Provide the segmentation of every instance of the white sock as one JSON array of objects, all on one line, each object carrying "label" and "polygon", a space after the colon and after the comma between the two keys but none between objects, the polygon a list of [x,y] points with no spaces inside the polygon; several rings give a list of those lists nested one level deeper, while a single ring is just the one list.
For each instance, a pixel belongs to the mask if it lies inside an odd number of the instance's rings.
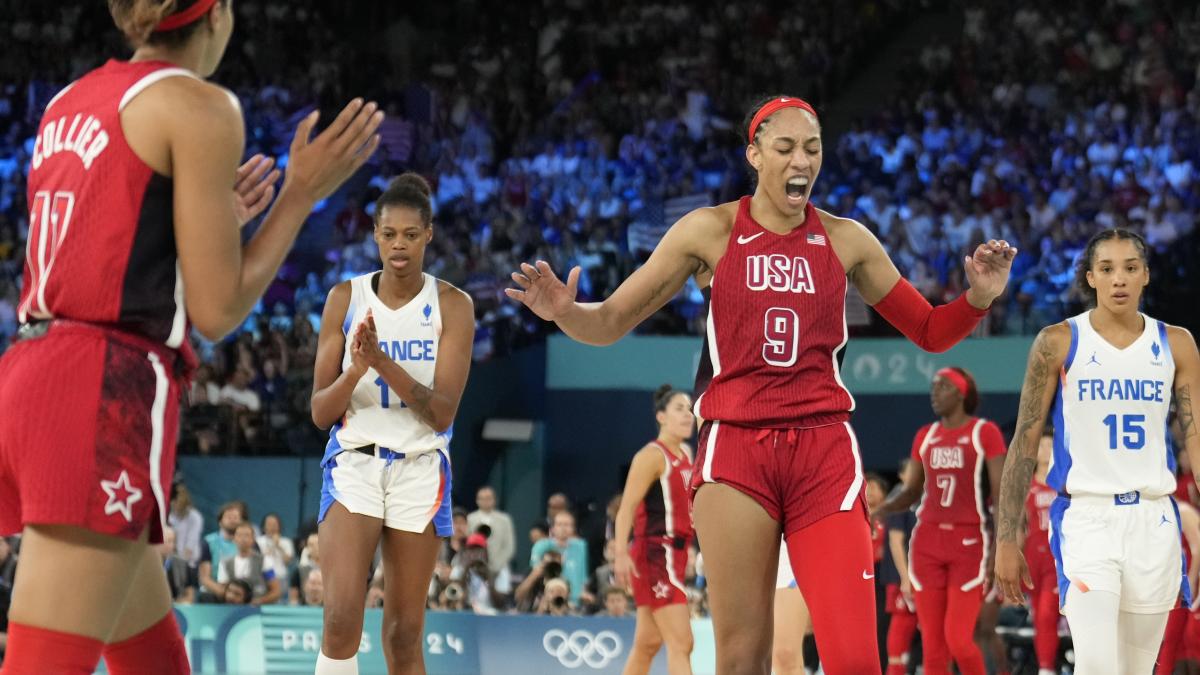
[{"label": "white sock", "polygon": [[1042,668],[1038,670],[1038,675],[1059,675],[1056,671],[1050,669]]},{"label": "white sock", "polygon": [[322,651],[319,655],[316,664],[314,675],[359,675],[357,659],[357,655],[353,656],[348,659],[339,660],[330,658]]}]

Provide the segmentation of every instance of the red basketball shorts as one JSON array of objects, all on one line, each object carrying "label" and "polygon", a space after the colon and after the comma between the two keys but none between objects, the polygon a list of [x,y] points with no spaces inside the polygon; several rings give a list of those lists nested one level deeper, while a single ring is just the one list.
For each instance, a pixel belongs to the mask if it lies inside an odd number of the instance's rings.
[{"label": "red basketball shorts", "polygon": [[886,612],[893,615],[916,615],[915,603],[911,603],[901,592],[899,584],[888,584],[885,589],[886,593]]},{"label": "red basketball shorts", "polygon": [[639,607],[648,607],[653,610],[674,604],[687,604],[687,596],[684,584],[688,554],[687,543],[684,539],[650,538],[646,539],[635,539],[630,548],[630,553],[636,574],[632,579],[635,603]]},{"label": "red basketball shorts", "polygon": [[968,525],[919,522],[913,531],[910,546],[910,578],[915,590],[952,588],[967,591],[977,588],[981,591],[986,578],[987,534],[984,528],[979,524]]},{"label": "red basketball shorts", "polygon": [[161,542],[171,479],[173,474],[182,378],[175,376],[176,358],[174,352],[147,339],[83,325],[55,323],[44,336],[18,341],[0,360],[0,534],[17,533],[27,524],[73,525],[107,535],[136,540],[148,526],[151,544]]},{"label": "red basketball shorts", "polygon": [[863,471],[856,438],[848,422],[810,428],[766,429],[737,426],[720,422],[706,421],[701,430],[698,443],[700,449],[693,471],[691,486],[693,496],[705,482],[729,485],[757,501],[771,517],[781,523],[784,534],[788,536],[834,513],[856,509],[866,515]]}]

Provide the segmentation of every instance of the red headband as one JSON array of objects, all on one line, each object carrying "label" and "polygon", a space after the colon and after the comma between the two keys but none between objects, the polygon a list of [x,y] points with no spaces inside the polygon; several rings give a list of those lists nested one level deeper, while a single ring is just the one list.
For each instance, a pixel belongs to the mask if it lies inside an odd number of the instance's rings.
[{"label": "red headband", "polygon": [[195,22],[214,6],[217,0],[197,0],[194,4],[182,11],[170,15],[165,18],[155,27],[154,32],[159,33],[168,31],[180,28]]},{"label": "red headband", "polygon": [[761,107],[753,117],[749,127],[749,141],[753,142],[758,128],[763,121],[776,112],[785,108],[798,108],[804,110],[817,117],[815,110],[810,104],[802,99],[786,97],[781,97],[772,100]]},{"label": "red headband", "polygon": [[950,382],[961,394],[964,398],[968,395],[969,387],[968,380],[958,371],[947,367],[940,369],[935,373],[935,377],[941,377]]}]

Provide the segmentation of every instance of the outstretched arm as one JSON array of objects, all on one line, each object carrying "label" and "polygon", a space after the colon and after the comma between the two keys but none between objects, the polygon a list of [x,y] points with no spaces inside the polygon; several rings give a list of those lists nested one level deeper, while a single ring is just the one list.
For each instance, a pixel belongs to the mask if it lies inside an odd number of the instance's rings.
[{"label": "outstretched arm", "polygon": [[1041,330],[1031,349],[1021,396],[1016,430],[1013,435],[1001,477],[996,521],[997,529],[996,579],[1006,599],[1017,601],[1024,596],[1020,587],[1021,580],[1031,584],[1020,548],[1020,541],[1024,504],[1037,464],[1037,452],[1045,420],[1057,387],[1057,379],[1065,361],[1070,339],[1070,328],[1065,324],[1057,324]]},{"label": "outstretched arm", "polygon": [[698,272],[704,266],[698,253],[700,243],[720,236],[723,226],[719,216],[714,208],[702,208],[689,213],[672,226],[664,236],[647,262],[629,277],[604,302],[580,303],[575,301],[580,268],[570,270],[565,285],[545,261],[538,261],[535,265],[521,264],[521,272],[513,272],[512,278],[520,288],[505,290],[508,296],[523,303],[541,318],[555,322],[568,336],[582,343],[601,346],[611,344],[663,306],[681,290],[689,277]]},{"label": "outstretched arm", "polygon": [[935,308],[901,275],[876,237],[861,224],[853,223],[851,252],[853,263],[848,272],[849,277],[866,302],[915,344],[927,351],[942,352],[955,345],[972,331],[985,314],[992,301],[1002,293],[1007,283],[1012,261],[1017,251],[1006,242],[992,240],[977,247],[972,256],[964,258],[964,267],[969,288],[955,300]]}]

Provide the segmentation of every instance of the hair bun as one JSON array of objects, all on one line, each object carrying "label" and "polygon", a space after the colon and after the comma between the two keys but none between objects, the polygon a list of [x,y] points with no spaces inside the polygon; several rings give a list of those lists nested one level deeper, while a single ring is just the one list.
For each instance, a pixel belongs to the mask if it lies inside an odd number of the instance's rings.
[{"label": "hair bun", "polygon": [[394,178],[393,178],[389,185],[388,190],[393,190],[410,189],[415,190],[427,198],[431,198],[432,192],[430,185],[426,179],[420,175],[414,172],[406,172]]}]

